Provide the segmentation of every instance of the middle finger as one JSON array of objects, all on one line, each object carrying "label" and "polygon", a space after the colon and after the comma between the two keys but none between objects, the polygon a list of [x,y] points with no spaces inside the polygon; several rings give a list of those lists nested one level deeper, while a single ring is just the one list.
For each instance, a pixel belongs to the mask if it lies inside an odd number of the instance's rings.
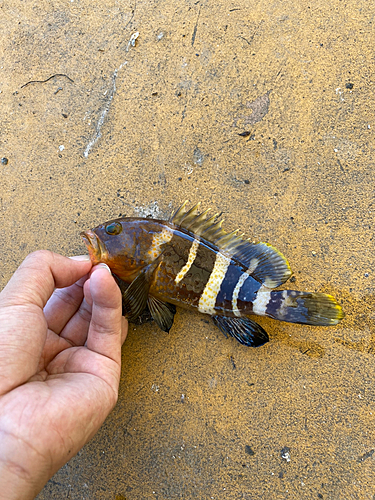
[{"label": "middle finger", "polygon": [[83,299],[83,285],[88,278],[88,274],[70,286],[65,288],[55,290],[44,308],[44,312],[49,328],[57,334],[59,335],[65,326],[74,315],[80,307]]}]

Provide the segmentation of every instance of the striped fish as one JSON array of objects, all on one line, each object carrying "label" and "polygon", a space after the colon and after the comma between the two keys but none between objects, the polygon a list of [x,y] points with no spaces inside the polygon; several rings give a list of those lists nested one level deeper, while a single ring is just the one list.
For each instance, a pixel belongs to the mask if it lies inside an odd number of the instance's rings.
[{"label": "striped fish", "polygon": [[122,218],[109,221],[81,234],[87,246],[93,265],[103,261],[110,267],[122,291],[124,315],[130,320],[138,318],[147,307],[152,317],[163,331],[169,331],[173,323],[176,306],[192,309],[211,316],[215,324],[227,335],[232,336],[246,346],[259,346],[268,341],[268,336],[264,329],[252,319],[253,315],[265,316],[288,322],[323,326],[336,325],[344,316],[342,308],[332,296],[326,294],[274,289],[288,280],[292,273],[288,262],[278,250],[266,243],[254,243],[237,235],[238,230],[227,234],[222,228],[223,220],[218,220],[218,213],[210,218],[207,211],[199,214],[199,204],[187,211],[185,202],[168,221],[140,218]]}]

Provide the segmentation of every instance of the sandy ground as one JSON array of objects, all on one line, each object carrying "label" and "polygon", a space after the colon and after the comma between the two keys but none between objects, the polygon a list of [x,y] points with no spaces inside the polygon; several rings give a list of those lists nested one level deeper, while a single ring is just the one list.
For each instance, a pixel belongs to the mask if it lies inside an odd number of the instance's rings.
[{"label": "sandy ground", "polygon": [[[156,499],[375,499],[375,430],[374,161],[374,37],[375,8],[373,2],[316,1],[178,1],[0,0],[0,151],[1,287],[5,284],[23,258],[34,249],[46,248],[71,256],[85,251],[78,232],[121,214],[166,217],[185,199],[224,213],[227,229],[238,227],[250,237],[276,245],[289,259],[296,279],[291,288],[332,293],[342,302],[347,316],[337,328],[315,328],[260,319],[272,339],[266,346],[253,350],[224,337],[206,317],[179,310],[170,334],[162,333],[154,323],[131,327],[123,351],[123,371],[118,404],[96,437],[48,482],[37,500],[63,499],[147,500]],[[131,36],[140,33],[133,47]]]}]

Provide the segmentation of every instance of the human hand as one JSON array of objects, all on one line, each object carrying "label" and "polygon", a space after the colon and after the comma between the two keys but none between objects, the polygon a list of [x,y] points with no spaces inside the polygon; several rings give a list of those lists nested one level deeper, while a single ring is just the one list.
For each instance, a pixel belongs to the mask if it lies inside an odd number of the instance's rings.
[{"label": "human hand", "polygon": [[121,366],[121,346],[127,334],[127,322],[121,315],[121,293],[112,276],[101,263],[93,268],[89,259],[69,258],[46,251],[39,251],[27,256],[0,295],[0,500],[22,500],[34,498],[51,476],[74,455],[97,431],[117,401]]}]

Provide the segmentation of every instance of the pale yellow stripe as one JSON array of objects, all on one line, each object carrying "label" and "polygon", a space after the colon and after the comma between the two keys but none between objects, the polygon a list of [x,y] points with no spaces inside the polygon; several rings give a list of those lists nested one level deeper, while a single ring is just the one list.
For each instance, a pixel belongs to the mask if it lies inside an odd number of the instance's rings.
[{"label": "pale yellow stripe", "polygon": [[151,245],[148,251],[149,256],[150,256],[152,261],[156,259],[160,255],[162,251],[161,246],[169,242],[172,238],[174,233],[172,229],[165,227],[159,232],[154,233]]},{"label": "pale yellow stripe", "polygon": [[239,293],[243,285],[246,280],[254,271],[257,267],[259,263],[259,259],[253,258],[250,262],[250,264],[247,270],[243,273],[239,279],[233,292],[232,301],[232,309],[236,317],[237,316],[241,316],[241,314],[238,308],[237,303]]},{"label": "pale yellow stripe", "polygon": [[241,288],[248,277],[249,279],[249,274],[245,271],[239,278],[235,288],[234,289],[232,299],[232,309],[235,316],[241,316],[241,314],[237,306],[237,302],[239,293]]},{"label": "pale yellow stripe", "polygon": [[196,239],[193,242],[189,252],[188,260],[184,266],[182,268],[177,275],[175,279],[175,284],[179,283],[190,269],[196,257],[200,241]]},{"label": "pale yellow stripe", "polygon": [[246,273],[250,275],[254,272],[257,267],[259,263],[259,259],[255,258],[253,258],[252,260],[251,258],[250,264],[246,272]]},{"label": "pale yellow stripe", "polygon": [[218,253],[216,257],[215,264],[208,281],[202,294],[200,298],[198,306],[198,310],[203,313],[210,314],[215,314],[215,307],[216,299],[220,289],[220,287],[224,279],[231,260],[230,258]]},{"label": "pale yellow stripe", "polygon": [[285,316],[288,311],[289,306],[290,307],[296,306],[296,305],[292,296],[290,296],[287,290],[283,290],[282,293],[283,300],[278,310],[277,311],[277,316],[281,318]]},{"label": "pale yellow stripe", "polygon": [[258,290],[256,299],[254,300],[253,305],[253,313],[257,315],[261,315],[261,316],[265,315],[266,309],[271,297],[271,290],[264,285],[262,285],[262,287]]}]

